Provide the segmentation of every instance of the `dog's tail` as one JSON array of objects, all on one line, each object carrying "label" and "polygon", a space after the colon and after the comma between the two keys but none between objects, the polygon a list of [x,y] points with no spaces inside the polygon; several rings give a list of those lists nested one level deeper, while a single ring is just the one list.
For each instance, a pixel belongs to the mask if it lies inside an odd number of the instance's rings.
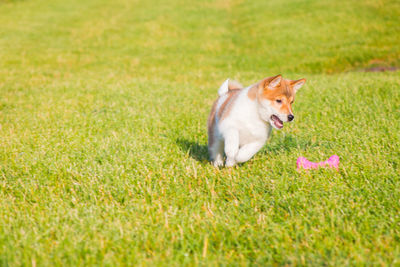
[{"label": "dog's tail", "polygon": [[243,87],[240,83],[234,80],[227,79],[221,86],[218,91],[218,95],[221,96],[229,91],[229,90],[242,89]]}]

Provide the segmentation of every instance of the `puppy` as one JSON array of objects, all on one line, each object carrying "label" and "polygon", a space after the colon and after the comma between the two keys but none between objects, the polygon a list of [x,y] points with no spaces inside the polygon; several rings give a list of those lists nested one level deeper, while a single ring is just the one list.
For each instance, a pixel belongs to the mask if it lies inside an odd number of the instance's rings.
[{"label": "puppy", "polygon": [[281,75],[266,78],[255,84],[245,88],[237,82],[227,79],[218,90],[219,97],[214,103],[210,114],[208,118],[208,147],[210,158],[214,166],[218,167],[224,165],[223,154],[225,151],[226,159],[225,166],[230,167],[236,164],[248,161],[254,154],[260,150],[270,135],[272,128],[279,129],[283,129],[283,123],[294,120],[292,106],[296,92],[304,85],[306,79],[294,80],[289,80],[283,79]]}]

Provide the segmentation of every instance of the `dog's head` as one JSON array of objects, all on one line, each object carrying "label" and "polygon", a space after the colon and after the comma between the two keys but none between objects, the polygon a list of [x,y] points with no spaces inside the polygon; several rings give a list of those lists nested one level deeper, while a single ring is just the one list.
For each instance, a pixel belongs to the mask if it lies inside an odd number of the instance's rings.
[{"label": "dog's head", "polygon": [[281,75],[277,75],[277,76],[266,78],[259,83],[258,88],[258,102],[260,103],[259,114],[263,120],[270,123],[275,129],[283,129],[283,123],[286,122],[292,121],[294,118],[292,107],[295,97],[296,92],[303,86],[306,80],[305,79],[293,80],[289,80],[283,79]]}]

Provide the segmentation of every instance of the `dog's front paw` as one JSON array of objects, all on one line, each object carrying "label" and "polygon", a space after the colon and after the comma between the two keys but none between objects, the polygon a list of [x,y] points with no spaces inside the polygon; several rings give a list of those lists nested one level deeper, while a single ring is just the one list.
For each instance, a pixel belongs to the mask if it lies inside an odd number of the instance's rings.
[{"label": "dog's front paw", "polygon": [[223,164],[223,160],[218,158],[219,159],[214,160],[212,163],[214,167],[218,167],[223,166],[224,162]]},{"label": "dog's front paw", "polygon": [[233,158],[227,158],[226,161],[226,165],[225,163],[226,167],[231,167],[235,165],[236,163],[235,159]]}]

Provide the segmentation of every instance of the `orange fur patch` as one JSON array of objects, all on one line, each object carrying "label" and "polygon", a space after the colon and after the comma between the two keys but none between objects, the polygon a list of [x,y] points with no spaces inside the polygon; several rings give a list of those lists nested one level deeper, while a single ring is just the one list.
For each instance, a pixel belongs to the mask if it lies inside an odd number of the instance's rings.
[{"label": "orange fur patch", "polygon": [[248,93],[247,93],[250,100],[255,100],[257,96],[258,86],[260,85],[256,84],[258,85],[253,85],[248,91]]},{"label": "orange fur patch", "polygon": [[[262,92],[261,97],[268,100],[272,102],[272,106],[281,112],[288,115],[292,113],[292,108],[291,106],[294,100],[295,92],[291,83],[293,81],[282,79],[279,85],[272,89],[267,87],[269,83],[274,77],[266,78],[259,84],[262,88]],[[282,100],[281,105],[275,101],[278,99]]]},{"label": "orange fur patch", "polygon": [[237,98],[238,94],[241,90],[239,89],[232,89],[234,90],[229,90],[227,94],[228,94],[227,98],[226,99],[220,107],[218,111],[218,117],[222,120],[228,116],[232,108],[234,100]]}]

